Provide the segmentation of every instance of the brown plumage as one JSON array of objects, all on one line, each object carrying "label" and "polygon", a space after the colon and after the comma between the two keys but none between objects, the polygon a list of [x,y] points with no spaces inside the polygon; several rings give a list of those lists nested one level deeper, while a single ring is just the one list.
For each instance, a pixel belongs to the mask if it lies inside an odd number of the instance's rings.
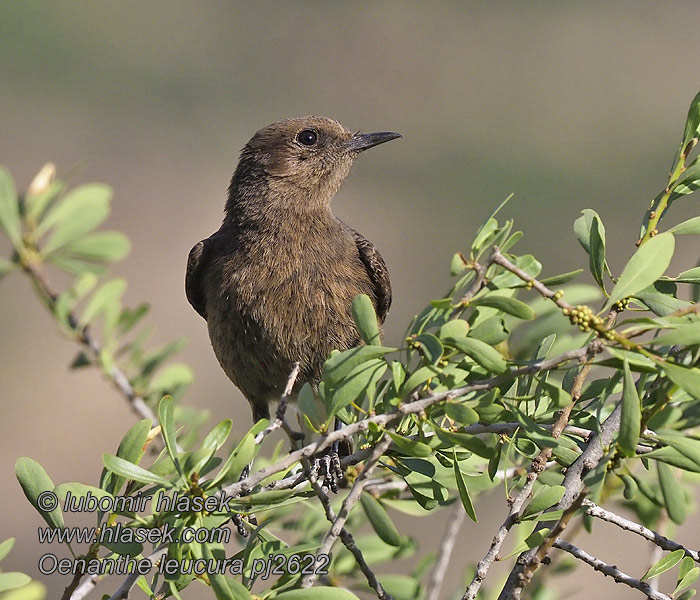
[{"label": "brown plumage", "polygon": [[186,296],[196,311],[206,319],[213,349],[224,371],[250,402],[254,420],[269,416],[268,401],[279,399],[295,361],[301,364],[295,392],[305,382],[318,382],[323,364],[333,349],[344,350],[359,344],[361,340],[352,318],[351,305],[356,294],[367,294],[373,301],[379,320],[382,324],[392,302],[389,275],[383,259],[372,243],[333,215],[329,204],[361,151],[401,136],[395,133],[354,134],[336,121],[321,117],[303,117],[270,125],[257,132],[244,148],[230,184],[223,222],[219,230],[193,247],[189,255],[186,278]]}]

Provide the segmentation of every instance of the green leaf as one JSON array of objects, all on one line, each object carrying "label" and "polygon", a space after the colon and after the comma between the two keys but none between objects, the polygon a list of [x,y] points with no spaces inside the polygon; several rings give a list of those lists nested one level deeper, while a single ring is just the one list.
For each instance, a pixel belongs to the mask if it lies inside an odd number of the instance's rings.
[{"label": "green leaf", "polygon": [[15,248],[18,249],[22,247],[21,225],[18,200],[15,185],[10,173],[6,168],[0,166],[0,225]]},{"label": "green leaf", "polygon": [[138,464],[145,451],[144,447],[148,435],[152,426],[150,419],[142,419],[130,428],[123,438],[119,445],[116,456],[135,464]]},{"label": "green leaf", "polygon": [[626,500],[632,500],[638,491],[638,486],[636,482],[633,478],[628,475],[624,474],[620,474],[619,476],[623,483],[624,487],[623,495]]},{"label": "green leaf", "polygon": [[466,513],[472,521],[477,522],[477,519],[472,501],[459,466],[455,449],[453,447],[453,467],[460,498]]},{"label": "green leaf", "polygon": [[143,483],[161,485],[168,487],[171,485],[170,481],[143,468],[130,462],[116,456],[105,453],[103,456],[103,463],[108,470],[121,476],[136,481]]},{"label": "green leaf", "polygon": [[84,326],[88,324],[103,312],[112,310],[117,307],[120,300],[126,289],[126,281],[120,278],[108,281],[99,288],[90,299],[79,320],[80,325]]},{"label": "green leaf", "polygon": [[[573,226],[576,237],[586,253],[590,255],[591,251],[591,246],[590,235],[591,226],[594,220],[602,221],[601,220],[597,212],[591,209],[585,209],[582,211],[582,216],[576,219]],[[603,228],[603,236],[604,234],[604,226]]]},{"label": "green leaf", "polygon": [[697,190],[700,186],[700,164],[696,159],[685,171],[674,186],[673,191],[669,199],[669,204],[673,201],[684,195],[687,195]]},{"label": "green leaf", "polygon": [[219,450],[227,440],[231,430],[232,424],[232,419],[225,419],[215,426],[203,440],[200,447],[202,450],[206,450],[210,452],[215,452]]},{"label": "green leaf", "polygon": [[417,598],[422,598],[420,581],[414,576],[395,574],[383,574],[378,577],[379,581],[386,592],[395,600],[413,600]]},{"label": "green leaf", "polygon": [[659,366],[671,381],[683,389],[695,398],[700,398],[700,370],[695,367],[686,367],[667,362],[659,362]]},{"label": "green leaf", "polygon": [[30,576],[20,572],[4,572],[0,574],[0,593],[21,587],[31,582],[31,578]]},{"label": "green leaf", "polygon": [[659,291],[660,284],[670,282],[662,281],[658,281],[653,285],[648,287],[641,291],[634,294],[634,298],[639,300],[658,316],[667,316],[680,309],[687,307],[690,303],[674,297],[671,293]]},{"label": "green leaf", "polygon": [[696,322],[687,325],[678,327],[660,335],[650,341],[650,343],[661,345],[680,345],[687,346],[700,344],[700,322]]},{"label": "green leaf", "polygon": [[658,278],[662,276],[668,267],[674,252],[675,244],[674,235],[666,232],[649,239],[649,241],[640,246],[625,267],[601,312],[608,312],[614,303],[622,299],[631,296],[653,284]]},{"label": "green leaf", "polygon": [[241,497],[240,503],[255,506],[264,506],[266,507],[282,503],[292,497],[294,502],[303,501],[306,496],[311,497],[313,492],[304,492],[297,494],[292,490],[281,490],[264,491]]},{"label": "green leaf", "polygon": [[673,233],[675,235],[691,235],[700,234],[700,215],[687,220],[675,226],[668,230],[669,233]]},{"label": "green leaf", "polygon": [[7,260],[7,259],[0,257],[0,278],[1,278],[10,272],[18,269],[18,265],[15,263]]},{"label": "green leaf", "polygon": [[538,386],[545,391],[552,401],[554,406],[561,408],[569,405],[572,401],[571,395],[559,385],[549,381],[540,380]]},{"label": "green leaf", "polygon": [[477,232],[471,247],[471,253],[472,257],[476,257],[480,252],[487,241],[494,233],[498,229],[498,224],[497,220],[491,217],[481,226]]},{"label": "green leaf", "polygon": [[519,554],[526,550],[537,547],[550,535],[550,528],[543,528],[535,531],[527,537],[521,543],[517,544],[513,551],[506,556],[501,558],[502,561],[516,554]]},{"label": "green leaf", "polygon": [[491,459],[494,455],[495,451],[494,447],[487,445],[484,440],[477,436],[460,432],[452,432],[435,426],[435,431],[440,439],[449,444],[457,444],[461,446],[483,458]]},{"label": "green leaf", "polygon": [[431,456],[433,452],[431,447],[425,443],[407,438],[390,431],[386,431],[392,439],[397,448],[402,452],[410,456],[421,457],[426,457]]},{"label": "green leaf", "polygon": [[667,512],[672,521],[677,524],[682,524],[685,520],[687,512],[687,506],[682,486],[680,484],[674,476],[673,468],[666,463],[657,461],[657,466],[659,481]]},{"label": "green leaf", "polygon": [[381,539],[387,544],[397,547],[402,545],[402,538],[394,525],[386,511],[379,501],[367,492],[363,492],[360,499],[366,515],[372,526]]},{"label": "green leaf", "polygon": [[494,373],[501,374],[505,372],[508,368],[505,360],[501,354],[496,350],[482,341],[472,338],[446,338],[445,342],[453,346],[476,362],[487,370]]},{"label": "green leaf", "polygon": [[442,341],[448,338],[459,339],[467,337],[470,327],[466,320],[458,319],[453,319],[442,325],[438,331],[437,335]]},{"label": "green leaf", "polygon": [[434,335],[430,333],[422,333],[412,340],[415,343],[420,344],[422,354],[429,363],[435,364],[439,361],[443,354],[444,350],[443,346],[439,339]]},{"label": "green leaf", "polygon": [[553,287],[567,283],[572,280],[576,277],[583,272],[583,269],[579,269],[559,275],[546,278],[540,280],[541,283],[549,287]]},{"label": "green leaf", "polygon": [[429,380],[440,375],[440,369],[432,365],[427,365],[417,369],[403,384],[399,392],[402,399],[406,397],[410,393],[417,387],[424,384]]},{"label": "green leaf", "polygon": [[380,332],[375,310],[371,300],[366,294],[359,294],[353,298],[352,307],[352,312],[353,318],[360,334],[365,343],[369,345],[380,345]]},{"label": "green leaf", "polygon": [[178,454],[177,445],[175,437],[174,412],[174,405],[172,397],[168,396],[164,396],[160,401],[158,407],[158,416],[161,429],[161,434],[165,443],[166,449],[181,476],[183,473],[178,458]]},{"label": "green leaf", "polygon": [[625,357],[624,362],[624,379],[622,399],[622,410],[620,428],[618,439],[618,444],[624,456],[631,457],[635,455],[641,427],[641,404],[632,376],[628,361]]},{"label": "green leaf", "polygon": [[233,481],[237,481],[246,466],[251,463],[256,451],[255,436],[249,432],[239,443],[229,456],[226,461],[217,474],[208,484],[208,488],[212,488],[221,483]]},{"label": "green leaf", "polygon": [[642,581],[650,579],[659,575],[671,569],[682,560],[685,554],[684,549],[678,549],[664,556],[651,567],[641,579]]},{"label": "green leaf", "polygon": [[678,578],[676,587],[672,593],[672,597],[676,598],[679,592],[693,584],[700,575],[700,568],[696,567],[693,559],[686,555],[682,560],[680,565]]},{"label": "green leaf", "polygon": [[474,409],[461,403],[448,401],[444,406],[444,410],[446,415],[460,425],[470,425],[479,421],[479,415]]},{"label": "green leaf", "polygon": [[300,413],[309,419],[312,424],[317,430],[325,420],[319,409],[319,403],[317,402],[310,384],[305,382],[298,395],[298,404]]},{"label": "green leaf", "polygon": [[698,93],[691,102],[688,113],[685,126],[682,146],[686,146],[692,139],[698,137],[700,130],[700,93]]},{"label": "green leaf", "polygon": [[675,433],[668,432],[663,434],[658,434],[656,438],[668,445],[672,447],[698,465],[700,469],[700,440],[687,436],[686,434],[674,432]]},{"label": "green leaf", "polygon": [[689,269],[682,272],[675,278],[671,278],[672,281],[678,283],[696,283],[700,282],[700,267],[696,267]]},{"label": "green leaf", "polygon": [[463,272],[466,267],[465,261],[461,253],[455,253],[452,258],[450,270],[450,275],[455,276]]},{"label": "green leaf", "polygon": [[523,519],[540,512],[558,503],[563,497],[566,490],[565,486],[547,486],[543,485],[530,502],[520,514],[518,518]]},{"label": "green leaf", "polygon": [[323,379],[329,385],[335,385],[352,371],[356,367],[366,361],[383,356],[386,354],[397,351],[397,349],[380,346],[376,346],[364,345],[341,352],[334,351],[324,365],[323,372]]},{"label": "green leaf", "polygon": [[[229,586],[229,581],[234,581],[226,577],[222,574],[214,569],[206,573],[217,600],[251,600],[252,597],[246,588],[241,585],[233,588]],[[202,554],[207,561],[214,561],[214,556],[208,544],[201,544]]]},{"label": "green leaf", "polygon": [[166,360],[181,350],[185,346],[187,342],[186,338],[182,337],[170,342],[169,342],[151,351],[144,356],[141,362],[141,375],[145,377],[150,376]]},{"label": "green leaf", "polygon": [[535,313],[527,304],[515,298],[494,294],[490,294],[477,299],[470,303],[470,306],[484,306],[493,308],[520,319],[527,320],[535,319]]},{"label": "green leaf", "polygon": [[680,452],[675,448],[670,446],[665,446],[641,455],[645,459],[649,459],[663,462],[668,464],[690,472],[700,473],[700,464],[690,459],[684,454]]},{"label": "green leaf", "polygon": [[160,370],[153,378],[149,386],[149,390],[153,392],[157,392],[161,394],[170,392],[171,393],[180,387],[189,385],[194,380],[194,375],[189,365],[182,363],[173,363]]},{"label": "green leaf", "polygon": [[[124,436],[119,445],[116,456],[134,464],[138,464],[142,457],[145,451],[145,443],[152,426],[150,419],[143,419],[132,426]],[[108,471],[104,471],[102,476],[101,485],[104,489],[113,494],[117,494],[125,482],[125,478],[112,474],[107,478]]]},{"label": "green leaf", "polygon": [[100,231],[85,236],[68,243],[61,248],[54,251],[63,255],[67,255],[88,260],[92,260],[110,262],[116,262],[123,259],[129,252],[131,248],[131,243],[127,236],[120,232],[114,231]]},{"label": "green leaf", "polygon": [[43,246],[42,253],[47,254],[74,240],[79,238],[93,230],[103,222],[109,214],[112,191],[108,186],[101,184],[87,184],[78,187],[66,194],[62,201],[49,210],[45,217],[37,226],[36,233],[38,237],[43,236],[49,229],[54,228],[53,233]]},{"label": "green leaf", "polygon": [[[542,267],[541,263],[533,255],[524,255],[512,258],[512,262],[532,278],[537,277],[541,271]],[[518,275],[509,271],[504,271],[495,276],[492,280],[490,287],[501,288],[521,287],[525,284]]]},{"label": "green leaf", "polygon": [[0,544],[0,562],[7,556],[14,546],[15,538],[8,538]]},{"label": "green leaf", "polygon": [[605,288],[604,283],[604,276],[607,266],[605,255],[605,228],[599,215],[594,211],[590,209],[585,209],[582,211],[583,215],[574,222],[574,231],[581,245],[589,256],[589,268],[593,277],[602,290]]},{"label": "green leaf", "polygon": [[64,521],[60,505],[50,511],[43,510],[40,505],[40,501],[46,506],[46,496],[39,497],[46,492],[53,492],[55,486],[53,482],[40,464],[36,461],[27,457],[21,457],[16,461],[15,468],[16,476],[25,495],[29,501],[41,515],[47,524],[52,528],[64,528]]},{"label": "green leaf", "polygon": [[98,500],[105,497],[114,499],[112,494],[105,490],[78,482],[65,482],[55,487],[54,492],[59,499],[61,503],[64,503],[69,491],[74,498],[82,498],[90,495],[94,496]]},{"label": "green leaf", "polygon": [[357,596],[345,589],[337,587],[325,586],[318,586],[305,589],[296,589],[283,592],[275,597],[275,600],[360,600]]},{"label": "green leaf", "polygon": [[510,334],[510,332],[503,317],[497,315],[481,321],[474,327],[470,330],[470,337],[477,339],[491,346],[494,346],[506,340]]},{"label": "green leaf", "polygon": [[[369,394],[376,383],[383,375],[388,367],[387,362],[382,358],[374,358],[357,365],[342,381],[338,386],[333,388],[329,399],[331,403],[327,411],[327,421],[345,407],[353,402],[357,402],[365,393]],[[326,395],[329,395],[327,390]]]}]

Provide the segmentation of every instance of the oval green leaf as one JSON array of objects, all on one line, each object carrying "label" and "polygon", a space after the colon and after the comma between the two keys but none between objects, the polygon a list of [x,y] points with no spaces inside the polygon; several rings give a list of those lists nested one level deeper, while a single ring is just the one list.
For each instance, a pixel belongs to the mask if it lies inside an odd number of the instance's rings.
[{"label": "oval green leaf", "polygon": [[359,294],[353,298],[352,307],[352,312],[353,318],[360,334],[365,343],[369,345],[380,345],[380,331],[374,306],[369,297],[365,294]]},{"label": "oval green leaf", "polygon": [[470,306],[484,306],[494,308],[517,318],[525,320],[530,320],[535,318],[535,314],[531,307],[516,298],[493,294],[488,295],[477,299],[471,302]]},{"label": "oval green leaf", "polygon": [[121,476],[130,479],[143,483],[161,485],[169,487],[171,484],[169,480],[153,473],[139,466],[113,455],[105,453],[103,456],[103,463],[108,470]]},{"label": "oval green leaf", "polygon": [[7,235],[13,246],[18,249],[22,247],[21,229],[21,225],[18,200],[14,182],[8,170],[0,165],[0,225]]},{"label": "oval green leaf", "polygon": [[635,294],[651,285],[664,274],[669,265],[675,249],[675,240],[672,233],[665,232],[654,237],[639,247],[625,267],[601,312],[607,312],[617,301]]},{"label": "oval green leaf", "polygon": [[53,492],[55,485],[41,465],[36,461],[27,457],[21,457],[16,461],[15,468],[16,476],[25,495],[29,501],[41,515],[48,525],[53,528],[60,528],[64,527],[64,522],[60,505],[48,512],[42,509],[39,505],[38,497],[44,492]]},{"label": "oval green leaf", "polygon": [[519,517],[523,519],[529,516],[540,512],[558,503],[564,495],[566,488],[563,486],[542,486],[530,502],[521,513]]},{"label": "oval green leaf", "polygon": [[372,526],[381,539],[388,544],[396,547],[401,546],[402,540],[400,535],[386,511],[379,501],[367,492],[363,492],[360,499],[366,515]]},{"label": "oval green leaf", "polygon": [[620,449],[625,456],[630,457],[635,455],[641,427],[641,403],[638,395],[627,359],[625,357],[623,366],[624,372],[624,376],[622,400],[622,410],[618,443]]},{"label": "oval green leaf", "polygon": [[650,579],[659,575],[669,570],[679,563],[683,558],[685,554],[684,549],[678,549],[663,557],[653,565],[650,568],[641,579],[642,581]]},{"label": "oval green leaf", "polygon": [[451,344],[460,351],[471,358],[480,365],[490,372],[500,374],[504,373],[508,369],[506,361],[499,352],[487,344],[479,340],[472,338],[449,338],[444,341]]}]

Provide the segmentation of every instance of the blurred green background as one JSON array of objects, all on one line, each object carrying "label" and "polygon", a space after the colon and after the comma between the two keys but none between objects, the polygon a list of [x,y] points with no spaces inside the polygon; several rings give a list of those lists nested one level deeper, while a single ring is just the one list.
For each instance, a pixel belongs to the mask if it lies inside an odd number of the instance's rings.
[{"label": "blurred green background", "polygon": [[[411,316],[448,287],[450,257],[467,248],[478,225],[512,191],[516,195],[503,212],[526,234],[518,250],[533,252],[543,263],[546,276],[588,264],[571,231],[581,208],[595,208],[606,223],[611,266],[617,272],[633,249],[643,212],[663,184],[682,131],[687,106],[700,87],[698,77],[700,6],[696,1],[554,2],[243,2],[6,0],[0,6],[0,159],[23,190],[44,162],[52,160],[73,183],[102,180],[116,189],[110,228],[123,230],[133,240],[133,252],[115,271],[129,280],[128,302],[150,301],[157,342],[185,334],[191,341],[181,358],[195,367],[196,381],[186,399],[189,404],[210,409],[217,420],[231,416],[243,430],[250,421],[246,403],[221,372],[209,345],[205,324],[187,304],[182,286],[189,247],[219,227],[227,185],[241,147],[260,126],[291,116],[318,114],[335,117],[351,129],[399,131],[405,138],[364,154],[336,199],[335,213],[376,243],[391,270],[395,301],[386,327],[387,342],[397,345]],[[13,466],[17,456],[28,455],[40,461],[55,481],[97,481],[101,452],[112,452],[134,418],[121,399],[96,373],[67,371],[76,348],[60,336],[21,275],[0,281],[0,407],[0,483],[4,492],[0,539],[15,535],[19,541],[5,566],[38,575],[36,560],[45,551],[66,555],[62,547],[40,547],[34,535],[40,520],[15,483]],[[506,509],[502,493],[481,504],[481,523],[464,527],[449,584],[458,584],[461,565],[480,558]],[[603,530],[587,547],[631,571],[648,561],[649,548],[628,549],[637,540],[606,538]],[[595,585],[610,593],[612,585],[581,567],[577,574],[558,581],[563,597],[586,598]],[[430,546],[441,533],[443,516],[411,524]],[[668,223],[697,214],[692,197],[674,206]],[[67,583],[60,576],[42,578],[55,596]],[[700,249],[687,242],[688,263],[696,263]],[[615,586],[615,598],[637,597]]]}]

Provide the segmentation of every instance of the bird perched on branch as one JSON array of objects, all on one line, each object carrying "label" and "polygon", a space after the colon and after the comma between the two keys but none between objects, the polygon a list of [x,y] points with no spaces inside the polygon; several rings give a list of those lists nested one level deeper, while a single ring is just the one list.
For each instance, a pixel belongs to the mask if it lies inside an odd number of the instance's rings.
[{"label": "bird perched on branch", "polygon": [[269,417],[269,402],[280,398],[295,362],[301,366],[294,390],[295,394],[304,382],[318,383],[323,365],[333,349],[346,350],[362,342],[350,311],[354,296],[367,293],[374,305],[379,321],[383,323],[391,303],[391,286],[385,262],[373,244],[332,214],[330,203],[360,152],[402,136],[394,132],[354,133],[330,118],[310,116],[282,121],[260,129],[244,147],[229,187],[224,220],[219,230],[193,247],[189,254],[186,277],[186,294],[191,305],[206,320],[212,346],[221,367],[250,403],[254,421]]}]

